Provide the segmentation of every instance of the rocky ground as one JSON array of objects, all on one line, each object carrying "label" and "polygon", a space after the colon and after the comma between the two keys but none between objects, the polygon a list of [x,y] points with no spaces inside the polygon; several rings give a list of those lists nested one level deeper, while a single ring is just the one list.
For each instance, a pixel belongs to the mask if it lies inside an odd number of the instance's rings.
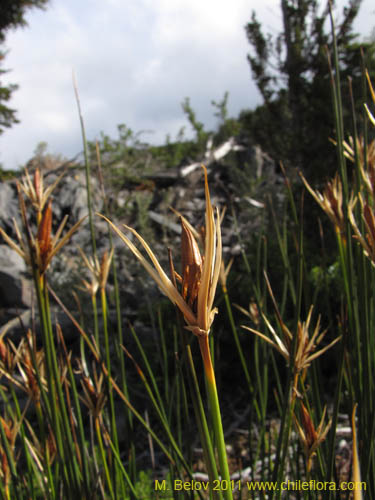
[{"label": "rocky ground", "polygon": [[[181,229],[171,207],[183,214],[193,226],[199,228],[203,223],[205,205],[203,175],[201,161],[185,163],[178,167],[166,169],[162,166],[139,177],[126,176],[126,166],[120,162],[107,169],[104,164],[105,198],[96,166],[92,167],[91,184],[93,210],[102,213],[106,204],[116,225],[127,224],[138,230],[147,240],[164,265],[168,268],[167,247],[172,248],[174,257],[178,262]],[[281,206],[284,196],[283,179],[273,161],[257,146],[238,143],[233,138],[216,148],[209,147],[202,161],[207,165],[211,195],[213,204],[226,210],[222,225],[224,262],[239,255],[248,241],[268,219],[267,199],[272,198],[275,207]],[[0,239],[0,337],[6,332],[16,344],[28,328],[39,321],[34,315],[35,298],[29,273],[21,257]],[[83,165],[76,161],[63,165],[46,165],[33,161],[30,165],[30,176],[37,167],[43,171],[45,185],[51,185],[64,170],[65,174],[53,193],[53,227],[55,231],[65,215],[69,215],[67,230],[87,214],[86,176]],[[150,329],[138,315],[140,299],[147,296],[149,302],[160,300],[159,292],[118,238],[114,237],[114,245],[116,250],[124,318],[136,324],[138,333]],[[77,247],[90,254],[90,229],[86,221],[54,260],[50,274],[50,285],[69,306],[73,314],[79,316],[71,292],[78,291],[80,280],[87,275]],[[230,427],[230,450],[233,477],[250,477],[249,435],[245,424],[246,412],[233,417],[237,409],[233,408],[229,421],[224,415],[224,420]],[[14,219],[20,225],[16,179],[0,183],[0,226],[15,240]],[[337,466],[339,473],[346,477],[350,466],[350,430],[345,420],[339,433]],[[96,241],[99,255],[109,248],[107,223],[95,215]],[[53,306],[68,345],[73,345],[79,336],[70,321],[57,307]],[[196,480],[204,481],[205,473],[200,465],[199,449],[196,449]]]},{"label": "rocky ground", "polygon": [[[197,228],[204,224],[204,209],[205,205],[203,175],[200,162],[189,163],[175,168],[163,169],[161,164],[158,170],[138,178],[120,178],[125,166],[119,162],[108,171],[103,167],[104,177],[110,179],[106,186],[106,200],[113,220],[118,226],[124,223],[137,229],[150,243],[155,253],[167,264],[167,247],[173,248],[174,258],[178,261],[180,244],[179,240],[181,231],[177,216],[172,212],[171,207],[180,212]],[[256,146],[246,146],[231,139],[215,149],[208,150],[203,161],[208,166],[209,182],[213,204],[227,209],[222,225],[224,257],[226,261],[241,252],[241,241],[251,237],[264,220],[267,211],[265,207],[266,196],[282,197],[282,180],[270,158]],[[51,185],[64,170],[65,174],[53,193],[53,227],[55,231],[65,215],[68,215],[67,230],[87,213],[86,177],[83,166],[76,162],[60,165],[44,165],[36,160],[29,162],[31,166],[30,176],[37,167],[43,171],[45,185]],[[4,325],[20,315],[24,318],[24,325],[33,301],[32,289],[27,269],[21,257],[0,239],[0,325]],[[69,302],[68,292],[83,278],[82,261],[77,250],[78,246],[90,253],[90,236],[89,223],[84,223],[54,260],[50,275],[50,281]],[[147,279],[137,280],[138,265],[125,249],[119,238],[115,237],[114,244],[117,249],[121,290],[132,309],[140,293],[139,286],[147,286]],[[0,182],[0,225],[12,239],[16,239],[14,219],[21,228],[19,213],[16,180]],[[95,212],[104,212],[102,189],[95,166],[93,165],[91,179],[92,205]],[[107,223],[95,216],[96,239],[99,255],[109,247]],[[8,326],[16,331],[20,322],[14,321]]]}]

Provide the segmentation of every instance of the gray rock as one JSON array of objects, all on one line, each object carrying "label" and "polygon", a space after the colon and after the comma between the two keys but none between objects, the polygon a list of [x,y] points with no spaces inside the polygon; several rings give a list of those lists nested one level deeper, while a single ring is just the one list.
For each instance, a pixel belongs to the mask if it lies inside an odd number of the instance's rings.
[{"label": "gray rock", "polygon": [[16,307],[25,308],[30,307],[31,303],[32,287],[30,281],[25,276],[26,266],[23,260],[16,252],[6,245],[0,245],[0,307]]},{"label": "gray rock", "polygon": [[18,204],[18,200],[16,190],[14,183],[8,182],[0,182],[0,224],[4,229],[8,228],[13,227],[13,218],[18,218],[19,208]]},{"label": "gray rock", "polygon": [[[137,230],[145,237],[165,269],[169,269],[167,246],[171,248],[176,264],[179,259],[181,241],[178,217],[170,210],[170,206],[182,213],[197,230],[204,224],[205,206],[204,178],[201,160],[207,167],[212,204],[222,209],[225,205],[229,207],[222,223],[222,236],[224,259],[238,255],[242,250],[239,237],[254,234],[268,216],[264,208],[269,195],[275,200],[276,209],[283,196],[283,183],[273,161],[257,146],[232,139],[214,148],[212,142],[204,158],[192,158],[190,163],[174,168],[163,169],[161,164],[141,178],[129,176],[111,183],[106,191],[111,214],[110,219],[132,240],[136,241],[131,232],[125,230],[121,224],[126,224]],[[49,271],[51,285],[58,287],[61,296],[70,298],[73,287],[86,274],[78,256],[77,245],[91,255],[91,238],[88,219],[54,258]],[[85,172],[80,166],[76,168],[69,168],[53,192],[53,234],[66,214],[69,218],[63,234],[87,212],[87,200]],[[154,284],[118,236],[111,229],[118,267],[118,278],[123,301],[130,310],[136,310],[144,293],[160,295]],[[3,245],[0,238],[0,307],[15,309],[25,307],[30,303],[30,289],[24,275],[25,268],[21,258]],[[0,225],[14,238],[12,218],[18,216],[18,199],[14,181],[0,184]],[[100,256],[109,244],[107,222],[94,215],[97,249]],[[92,203],[94,212],[103,212],[103,204],[97,176],[91,173]],[[45,171],[45,186],[51,185],[60,173],[56,171]],[[30,216],[31,231],[35,234],[35,217]],[[233,208],[236,220],[230,215]]]},{"label": "gray rock", "polygon": [[69,214],[72,218],[71,222],[75,222],[87,214],[87,197],[86,190],[79,180],[74,177],[65,177],[61,183],[61,188],[56,199],[56,201],[62,211],[63,214]]}]

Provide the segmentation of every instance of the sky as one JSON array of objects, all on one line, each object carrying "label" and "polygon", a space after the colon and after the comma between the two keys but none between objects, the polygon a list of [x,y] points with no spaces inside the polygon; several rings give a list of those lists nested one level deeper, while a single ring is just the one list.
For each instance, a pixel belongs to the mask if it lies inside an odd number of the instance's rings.
[{"label": "sky", "polygon": [[[181,128],[186,126],[186,136],[192,132],[181,106],[182,101],[188,96],[199,121],[203,122],[207,130],[215,129],[216,119],[211,101],[221,102],[225,92],[229,92],[228,110],[230,116],[236,117],[242,109],[251,109],[262,101],[252,79],[246,56],[249,50],[244,28],[254,8],[266,31],[276,34],[281,26],[280,0],[264,0],[260,2],[243,0],[49,0],[46,10],[32,9],[26,13],[27,27],[9,31],[6,40],[7,55],[1,67],[12,70],[2,77],[2,83],[16,83],[20,85],[8,105],[17,110],[20,123],[0,134],[0,163],[4,169],[15,169],[24,164],[32,157],[38,143],[46,142],[50,153],[72,158],[82,150],[80,127],[71,74],[75,73],[88,140],[95,140],[103,132],[113,138],[117,138],[117,125],[125,124],[136,133],[142,131],[141,139],[154,144],[163,144],[168,134],[173,140]],[[375,7],[372,0],[364,0],[355,27],[363,36],[368,36],[375,25]]]}]

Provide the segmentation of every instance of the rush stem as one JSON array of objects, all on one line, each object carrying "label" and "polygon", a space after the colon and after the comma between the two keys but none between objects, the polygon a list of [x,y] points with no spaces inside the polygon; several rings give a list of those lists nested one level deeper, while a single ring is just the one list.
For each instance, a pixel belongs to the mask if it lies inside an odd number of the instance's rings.
[{"label": "rush stem", "polygon": [[[230,485],[230,477],[226,452],[226,449],[222,424],[221,415],[215,377],[210,351],[208,335],[198,336],[200,349],[202,357],[207,385],[208,399],[212,417],[213,424],[221,475],[221,480],[227,480]],[[232,500],[232,494],[231,487],[223,491],[224,499],[228,500]]]}]

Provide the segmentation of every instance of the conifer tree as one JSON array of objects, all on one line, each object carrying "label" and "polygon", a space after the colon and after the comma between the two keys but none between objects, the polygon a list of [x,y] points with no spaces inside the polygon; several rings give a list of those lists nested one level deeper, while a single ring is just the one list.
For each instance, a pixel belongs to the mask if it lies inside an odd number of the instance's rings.
[{"label": "conifer tree", "polygon": [[[328,139],[334,136],[334,126],[329,72],[326,48],[331,49],[332,41],[328,3],[324,6],[317,0],[281,0],[282,30],[277,36],[265,35],[254,11],[249,22],[245,27],[247,37],[252,48],[248,59],[254,79],[265,103],[253,112],[241,114],[253,137],[277,160],[304,170],[307,175],[322,180],[334,170],[335,152]],[[361,59],[357,37],[353,30],[353,23],[359,11],[361,0],[350,0],[339,17],[335,11],[337,41],[340,59],[342,80],[346,86],[347,76],[353,78],[359,108],[361,96],[360,88],[361,69]],[[345,116],[349,119],[350,111],[350,100],[344,89]],[[374,44],[366,43],[365,47],[370,53],[374,54]]]}]

